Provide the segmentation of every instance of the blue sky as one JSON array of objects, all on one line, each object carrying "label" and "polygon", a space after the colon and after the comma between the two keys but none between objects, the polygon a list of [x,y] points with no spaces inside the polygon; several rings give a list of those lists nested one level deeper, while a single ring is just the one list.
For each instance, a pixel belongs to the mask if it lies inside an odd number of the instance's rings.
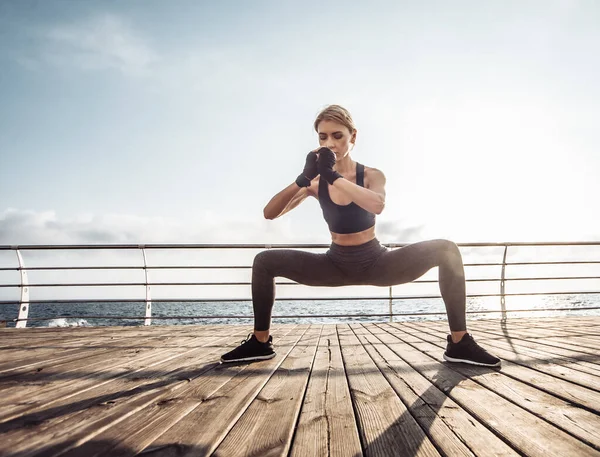
[{"label": "blue sky", "polygon": [[278,221],[264,221],[261,210],[272,196],[293,181],[302,168],[305,154],[318,145],[311,123],[321,107],[334,102],[350,109],[359,128],[355,159],[387,174],[387,207],[378,220],[377,234],[381,240],[403,242],[443,236],[459,242],[600,239],[600,223],[597,207],[600,138],[597,133],[600,116],[600,4],[594,1],[418,2],[283,2],[33,1],[0,2],[0,244],[34,243],[159,242],[329,242],[328,232],[316,201],[308,201]]}]

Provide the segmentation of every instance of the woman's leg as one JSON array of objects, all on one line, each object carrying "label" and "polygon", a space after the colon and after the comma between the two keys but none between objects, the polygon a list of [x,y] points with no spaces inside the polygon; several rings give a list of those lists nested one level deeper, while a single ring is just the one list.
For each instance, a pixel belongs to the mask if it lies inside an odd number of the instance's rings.
[{"label": "woman's leg", "polygon": [[259,341],[268,341],[272,310],[275,298],[275,277],[283,277],[305,285],[316,286],[339,286],[345,284],[345,279],[343,274],[331,261],[327,254],[318,254],[301,251],[284,249],[262,251],[255,257],[252,270],[252,294],[255,325],[255,335]]},{"label": "woman's leg", "polygon": [[383,253],[371,269],[368,276],[370,284],[381,286],[391,286],[411,282],[422,276],[433,267],[439,267],[439,284],[442,297],[445,304],[453,342],[459,341],[466,332],[466,321],[465,306],[466,300],[464,268],[460,252],[456,244],[450,241],[440,239],[415,243],[404,247]]}]

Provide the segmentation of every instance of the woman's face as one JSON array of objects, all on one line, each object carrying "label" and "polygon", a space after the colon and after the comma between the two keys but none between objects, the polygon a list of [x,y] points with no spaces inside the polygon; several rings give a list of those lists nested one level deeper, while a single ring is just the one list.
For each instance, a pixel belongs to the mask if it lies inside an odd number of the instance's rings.
[{"label": "woman's face", "polygon": [[356,138],[356,131],[351,133],[345,125],[329,120],[324,120],[319,123],[317,128],[318,132],[320,146],[330,148],[336,155],[336,160],[339,160],[346,156],[353,146]]}]

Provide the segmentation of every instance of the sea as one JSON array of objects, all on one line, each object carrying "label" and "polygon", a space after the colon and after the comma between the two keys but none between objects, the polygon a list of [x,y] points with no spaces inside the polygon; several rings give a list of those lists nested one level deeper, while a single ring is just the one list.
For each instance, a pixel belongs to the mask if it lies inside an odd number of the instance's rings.
[{"label": "sea", "polygon": [[[389,317],[389,299],[365,300],[309,300],[295,301],[277,300],[273,310],[273,324],[296,323],[302,324],[311,323],[392,322],[434,320],[446,320],[444,302],[439,298],[422,299],[394,299],[392,303],[393,317]],[[92,303],[73,303],[31,304],[27,327],[77,327],[100,326],[131,326],[144,325],[145,303],[96,302]],[[152,325],[181,325],[252,324],[252,304],[248,302],[173,302],[152,303]],[[600,309],[588,309],[600,307],[600,294],[574,294],[556,295],[512,296],[506,297],[505,310],[508,319],[561,316],[600,316]],[[496,297],[468,297],[467,302],[467,320],[498,318],[502,317],[500,299]],[[0,305],[0,325],[14,327],[18,312],[18,305]],[[367,316],[371,314],[380,314],[384,316]],[[308,315],[320,315],[315,318]],[[196,316],[213,316],[200,318]]]}]

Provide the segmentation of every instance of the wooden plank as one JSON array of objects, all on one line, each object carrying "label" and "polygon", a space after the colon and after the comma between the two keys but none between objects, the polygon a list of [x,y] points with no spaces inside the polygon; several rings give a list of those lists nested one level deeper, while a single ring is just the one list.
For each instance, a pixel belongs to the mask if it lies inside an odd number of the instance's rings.
[{"label": "wooden plank", "polygon": [[439,453],[381,373],[352,331],[348,325],[339,325],[338,329],[343,359],[356,413],[362,443],[366,456],[397,456],[401,455],[422,456],[439,456]]},{"label": "wooden plank", "polygon": [[336,326],[330,324],[324,326],[310,376],[306,394],[302,407],[290,454],[291,457],[315,456],[330,457],[352,456],[357,457],[363,455],[342,358]]},{"label": "wooden plank", "polygon": [[590,329],[586,330],[580,327],[575,329],[564,326],[562,328],[544,327],[538,324],[531,323],[531,325],[523,324],[516,324],[511,321],[508,321],[502,325],[508,332],[515,331],[519,331],[524,332],[533,338],[553,338],[573,344],[598,350],[600,339],[600,335],[590,334]]},{"label": "wooden plank", "polygon": [[71,354],[82,347],[87,347],[91,349],[100,349],[103,347],[94,345],[101,345],[109,341],[119,341],[123,339],[119,337],[111,337],[111,339],[91,336],[87,338],[81,338],[79,337],[71,339],[66,335],[59,344],[55,341],[51,341],[46,344],[37,340],[29,345],[22,345],[12,349],[6,348],[1,351],[2,357],[0,365],[0,372],[6,371],[14,366],[19,365],[11,362],[20,361],[25,358],[29,363],[46,358],[53,358],[57,357],[57,353],[66,354],[69,350]]},{"label": "wooden plank", "polygon": [[316,326],[307,331],[267,382],[212,454],[216,457],[220,456],[233,457],[253,455],[268,457],[279,456],[283,457],[288,455],[295,426],[304,396],[311,368],[313,364],[317,346],[321,332],[322,326]]},{"label": "wooden plank", "polygon": [[[577,404],[586,409],[594,413],[600,413],[600,397],[598,392],[550,375],[512,362],[510,358],[515,356],[511,351],[497,349],[493,351],[498,357],[502,358],[502,373],[520,381],[570,402]],[[414,335],[413,337],[421,336],[425,337],[428,331],[437,331],[429,327],[423,326],[415,327],[411,324],[405,323],[400,327],[405,333]],[[440,347],[440,357],[446,344],[444,336],[444,330],[437,330],[438,333],[429,336],[430,340]],[[480,345],[486,347],[485,342]]]},{"label": "wooden plank", "polygon": [[2,423],[0,423],[0,431],[6,431],[22,425],[32,418],[37,422],[46,421],[46,416],[53,417],[61,416],[75,403],[79,402],[79,409],[83,408],[86,398],[95,396],[100,397],[108,395],[111,387],[118,392],[125,385],[126,389],[135,388],[136,384],[148,379],[146,383],[153,382],[152,374],[159,376],[165,373],[166,364],[181,364],[177,357],[188,357],[195,352],[209,352],[211,348],[211,343],[221,341],[228,337],[215,337],[200,344],[191,341],[182,343],[181,346],[150,354],[146,357],[128,361],[127,365],[116,373],[100,372],[95,378],[87,379],[70,384],[64,383],[43,391],[33,391],[31,401],[23,402],[26,392],[24,388],[22,398],[11,404],[5,401],[2,407]]},{"label": "wooden plank", "polygon": [[[84,455],[88,457],[110,455],[116,457],[120,455],[132,455],[141,451],[173,426],[186,419],[200,405],[207,405],[212,408],[212,398],[221,398],[221,388],[229,383],[240,385],[231,379],[238,377],[246,370],[258,369],[259,373],[257,378],[261,378],[266,367],[278,361],[273,359],[255,364],[217,364],[214,369],[191,381],[188,385],[177,390],[176,394],[151,403],[129,415],[124,420],[119,413],[114,413],[103,420],[85,428],[70,436],[73,445],[64,453],[59,454],[64,457]],[[290,343],[297,340],[308,326],[286,326],[283,330],[281,341]],[[191,421],[187,426],[197,433],[199,424],[211,423],[217,427],[212,418],[199,421]],[[162,448],[155,451],[161,455],[168,455],[168,449]],[[235,388],[231,396],[233,401],[240,395]],[[151,455],[157,455],[152,452],[146,452]],[[276,337],[281,333],[275,331]],[[280,359],[286,356],[280,355]],[[196,448],[196,456],[199,448]]]},{"label": "wooden plank", "polygon": [[[489,349],[491,353],[496,353],[497,356],[515,363],[572,383],[600,392],[600,382],[597,376],[592,375],[571,368],[565,365],[556,365],[539,356],[529,349],[520,349],[518,353],[515,353],[514,349],[507,345],[503,345],[501,342],[495,341],[493,343],[494,347]],[[437,323],[433,323],[428,326],[434,328],[441,332],[445,331],[443,326]]]},{"label": "wooden plank", "polygon": [[571,317],[565,317],[562,323],[553,324],[548,322],[538,322],[531,319],[510,319],[505,322],[515,328],[540,329],[552,332],[565,332],[570,335],[583,336],[591,336],[595,338],[600,337],[600,317],[595,322],[589,321],[580,321],[576,323],[571,322]]},{"label": "wooden plank", "polygon": [[[287,328],[287,334],[275,335],[274,339],[277,355],[273,359],[247,364],[222,364],[214,372],[214,376],[201,379],[193,383],[178,396],[176,405],[162,407],[163,411],[155,411],[154,406],[141,410],[136,420],[120,423],[118,428],[113,428],[110,435],[102,434],[99,438],[121,443],[121,446],[148,455],[210,455],[221,442],[250,404],[300,340],[310,330],[309,335],[314,335],[315,330],[303,325],[293,329]],[[110,456],[130,455],[117,450],[111,450]],[[123,428],[133,434],[119,434]],[[90,448],[81,447],[89,452]],[[104,455],[94,453],[86,455]]]},{"label": "wooden plank", "polygon": [[[353,329],[370,356],[420,425],[443,455],[456,456],[490,455],[499,456],[514,456],[519,455],[491,432],[474,417],[464,410],[454,401],[415,370],[400,357],[401,349],[387,333],[372,324],[364,324]],[[387,345],[383,343],[379,335],[387,340]]]},{"label": "wooden plank", "polygon": [[[56,344],[57,346],[69,345],[74,342],[79,342],[89,340],[103,341],[109,338],[118,338],[141,332],[148,332],[151,327],[139,326],[132,326],[130,327],[93,327],[61,328],[49,329],[49,331],[35,331],[38,329],[14,329],[10,332],[0,333],[2,342],[0,349],[4,349],[8,346],[15,349],[23,348],[26,349],[31,346],[48,343],[52,345]],[[157,335],[166,331],[155,328],[151,330]]]},{"label": "wooden plank", "polygon": [[[598,347],[588,348],[575,344],[567,343],[565,339],[559,337],[555,338],[549,334],[549,332],[540,328],[536,328],[534,329],[527,329],[527,335],[528,339],[538,341],[542,344],[556,346],[557,342],[559,347],[584,354],[598,355]],[[472,321],[468,323],[470,330],[477,331],[479,321]],[[504,327],[500,327],[506,335],[511,336],[511,328],[506,326]],[[432,325],[436,322],[431,321],[427,322],[420,323],[425,326]]]},{"label": "wooden plank", "polygon": [[[203,343],[197,343],[191,340],[182,342],[178,347],[159,349],[150,349],[138,354],[134,353],[124,357],[116,353],[111,361],[107,361],[102,365],[86,371],[85,366],[79,366],[76,374],[58,374],[58,379],[48,380],[42,377],[36,382],[13,386],[12,390],[6,390],[7,395],[0,408],[0,422],[6,422],[24,414],[30,415],[48,408],[51,404],[55,409],[58,402],[65,402],[75,395],[97,388],[118,379],[129,376],[138,371],[147,369],[156,365],[188,353],[199,345],[210,344],[213,340],[207,340]],[[79,364],[79,360],[73,363]]]},{"label": "wooden plank", "polygon": [[[483,370],[479,367],[472,366],[465,364],[448,364],[450,368],[494,392],[507,400],[532,413],[576,437],[595,449],[600,451],[600,416],[581,408],[576,404],[558,398],[512,377],[504,372],[507,367],[503,367],[501,371]],[[440,351],[444,349],[444,345],[440,343],[441,332],[422,331],[409,333],[403,331],[401,335],[397,327],[392,331],[399,338],[407,342],[412,346],[435,359],[439,358]]]},{"label": "wooden plank", "polygon": [[[97,390],[74,396],[70,401],[65,401],[50,410],[43,411],[40,415],[44,420],[25,430],[20,427],[20,422],[30,423],[31,417],[24,417],[11,424],[10,431],[3,436],[3,442],[10,444],[12,451],[17,451],[25,455],[38,453],[41,446],[45,446],[43,455],[61,453],[74,447],[78,442],[72,438],[84,430],[83,435],[96,434],[124,419],[139,410],[155,402],[160,402],[180,388],[186,387],[192,381],[220,364],[214,360],[224,350],[221,346],[193,349],[196,353],[193,358],[171,359],[165,363],[158,364],[155,369],[140,377],[140,373],[116,380],[101,387]],[[227,338],[229,345],[237,345],[239,336]]]},{"label": "wooden plank", "polygon": [[2,362],[0,362],[0,374],[4,374],[8,372],[28,367],[35,367],[41,364],[52,364],[66,360],[71,360],[76,357],[85,357],[88,355],[82,350],[85,349],[90,352],[99,352],[114,347],[119,344],[129,341],[139,344],[139,340],[147,337],[158,339],[167,337],[164,335],[159,335],[153,336],[147,331],[140,333],[133,338],[125,339],[127,336],[101,338],[77,339],[73,341],[66,340],[63,348],[51,348],[36,350],[31,353],[15,352],[12,357],[8,357]]},{"label": "wooden plank", "polygon": [[[56,366],[61,363],[67,363],[77,359],[84,359],[90,356],[90,354],[104,354],[112,350],[134,345],[139,347],[141,341],[155,342],[156,341],[164,341],[170,338],[174,334],[182,335],[180,332],[166,331],[164,333],[158,332],[152,332],[151,329],[147,328],[138,332],[127,335],[123,335],[117,338],[109,337],[104,339],[98,338],[83,340],[78,339],[73,342],[65,342],[69,347],[64,350],[60,350],[52,349],[51,355],[44,353],[25,354],[21,356],[17,352],[15,360],[0,365],[0,379],[20,373],[30,372],[34,368],[38,370],[48,366]],[[200,335],[200,336],[214,334],[213,330]]]},{"label": "wooden plank", "polygon": [[557,329],[551,328],[543,328],[538,325],[537,326],[517,325],[512,322],[491,321],[485,322],[476,321],[471,323],[472,328],[494,328],[502,331],[508,334],[514,334],[525,335],[529,339],[538,339],[544,341],[548,339],[554,339],[561,342],[571,343],[577,345],[579,342],[584,343],[588,340],[588,342],[593,343],[590,347],[593,349],[598,349],[597,341],[600,341],[600,336],[591,338],[587,338],[587,335],[580,333],[576,333],[568,328]]},{"label": "wooden plank", "polygon": [[[464,409],[474,416],[502,439],[510,444],[517,452],[529,456],[550,456],[563,457],[567,455],[588,456],[600,456],[599,452],[568,434],[507,400],[470,379],[453,370],[449,365],[439,362],[443,351],[438,347],[438,356],[434,359],[406,342],[410,338],[419,339],[415,336],[405,337],[403,332],[406,323],[377,325],[382,329],[390,331],[389,335],[398,341],[399,346],[397,354],[437,387],[449,396]],[[496,370],[480,367],[481,374],[497,372]]]},{"label": "wooden plank", "polygon": [[477,326],[476,329],[479,339],[485,338],[484,340],[489,346],[494,347],[498,342],[502,348],[508,349],[513,348],[518,351],[527,350],[533,351],[547,362],[551,361],[553,363],[566,366],[587,373],[591,375],[600,376],[600,355],[583,354],[575,351],[563,348],[558,343],[554,346],[550,346],[546,345],[544,340],[537,339],[535,340],[528,339],[527,336],[513,331],[509,334],[504,332],[500,329],[490,326]]},{"label": "wooden plank", "polygon": [[83,364],[89,370],[94,364],[94,360],[101,360],[109,358],[116,354],[129,354],[134,356],[148,349],[155,349],[159,347],[168,348],[173,340],[173,335],[177,335],[177,342],[182,338],[192,338],[199,343],[203,338],[216,335],[215,331],[201,335],[187,334],[179,332],[174,332],[166,336],[158,334],[154,337],[151,332],[147,337],[138,337],[131,339],[112,341],[104,346],[102,350],[91,350],[86,346],[80,347],[78,352],[71,353],[71,357],[50,358],[41,363],[31,363],[26,354],[22,357],[21,367],[12,369],[0,375],[0,392],[5,397],[9,395],[4,389],[8,388],[17,381],[19,385],[25,382],[37,382],[41,379],[46,380],[51,376],[51,372],[57,372],[63,375]]}]

